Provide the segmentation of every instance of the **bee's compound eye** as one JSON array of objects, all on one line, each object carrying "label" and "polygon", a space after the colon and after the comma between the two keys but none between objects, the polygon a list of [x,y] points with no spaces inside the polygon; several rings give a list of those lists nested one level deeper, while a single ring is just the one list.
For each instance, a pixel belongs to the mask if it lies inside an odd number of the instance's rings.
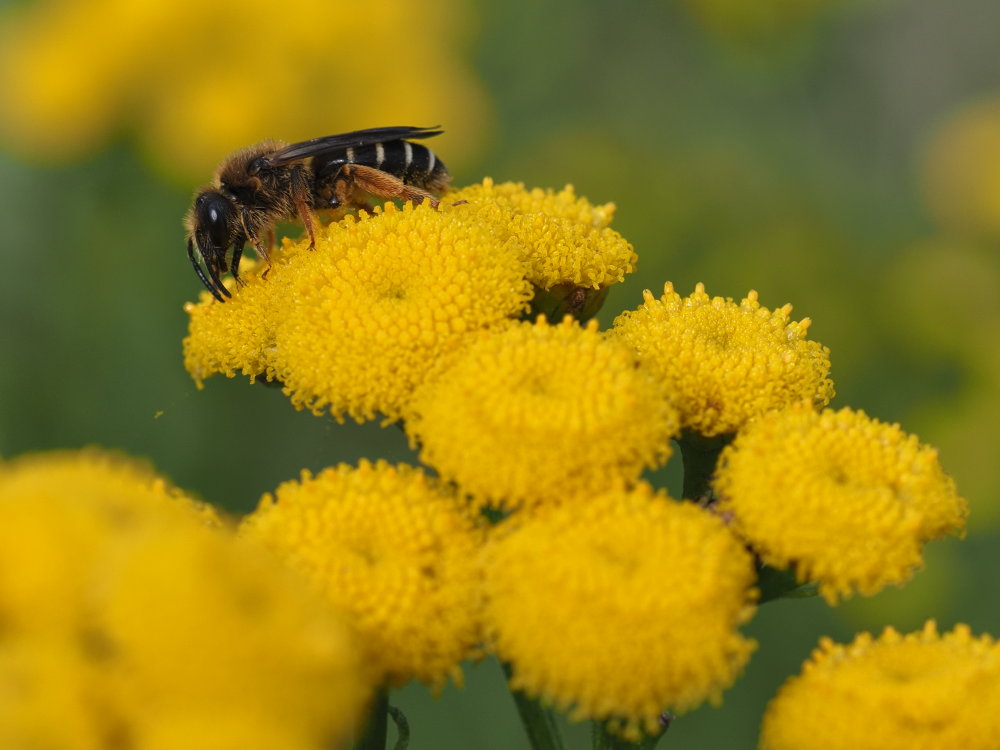
[{"label": "bee's compound eye", "polygon": [[215,247],[225,247],[228,243],[229,236],[228,229],[228,220],[233,208],[231,202],[224,196],[215,192],[206,192],[197,198],[195,210],[198,224],[200,228]]}]

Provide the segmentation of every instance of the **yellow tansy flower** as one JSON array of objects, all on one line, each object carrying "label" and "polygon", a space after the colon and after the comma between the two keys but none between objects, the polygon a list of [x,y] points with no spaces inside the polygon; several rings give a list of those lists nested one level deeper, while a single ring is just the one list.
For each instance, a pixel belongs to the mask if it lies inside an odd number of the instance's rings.
[{"label": "yellow tansy flower", "polygon": [[905,582],[922,563],[922,547],[925,541],[964,530],[967,502],[957,495],[953,480],[939,467],[937,452],[894,424],[885,424],[850,409],[815,411],[805,405],[770,414],[750,423],[722,453],[714,486],[719,498],[718,511],[731,516],[734,529],[747,538],[765,563],[780,569],[795,564],[798,581],[818,580],[820,593],[831,603],[856,591],[872,595],[887,584]]},{"label": "yellow tansy flower", "polygon": [[438,688],[449,678],[461,681],[460,661],[470,656],[480,639],[479,601],[480,577],[475,556],[481,542],[481,532],[454,491],[411,466],[362,461],[357,468],[343,465],[280,486],[274,496],[265,494],[256,510],[245,519],[241,528],[249,536],[261,540],[297,569],[305,572],[335,604],[347,612],[365,640],[368,656],[391,685],[400,685],[414,678]]},{"label": "yellow tansy flower", "polygon": [[[349,626],[303,579],[282,567],[265,549],[209,529],[159,529],[118,552],[110,569],[102,572],[100,632],[116,654],[115,685],[123,713],[131,717],[137,735],[159,736],[166,724],[177,722],[173,732],[206,716],[234,718],[220,727],[237,728],[243,716],[258,725],[283,726],[286,735],[315,750],[328,746],[331,738],[348,738],[370,693],[372,675],[362,666],[363,650]],[[196,747],[195,741],[177,742],[176,747]]]},{"label": "yellow tansy flower", "polygon": [[571,286],[596,291],[620,281],[635,268],[637,256],[630,244],[609,226],[616,210],[613,203],[596,206],[577,196],[571,185],[558,192],[536,188],[528,190],[520,183],[495,183],[487,177],[483,182],[449,193],[448,201],[466,201],[470,211],[493,225],[497,234],[511,238],[525,267],[527,278],[540,289],[546,290],[561,286]]},{"label": "yellow tansy flower", "polygon": [[188,499],[142,463],[114,454],[88,450],[30,455],[0,463],[0,603],[0,618],[7,632],[82,626],[93,565],[106,554],[111,541],[169,521],[220,524],[211,507]]},{"label": "yellow tansy flower", "polygon": [[[38,0],[6,8],[0,33],[0,135],[14,147],[48,160],[79,157],[123,131],[134,130],[149,157],[167,172],[188,179],[208,176],[213,165],[228,152],[271,136],[293,141],[374,125],[445,123],[448,131],[440,140],[449,163],[479,146],[489,112],[485,91],[462,52],[472,10],[455,0],[426,0],[418,4],[369,2],[364,8],[363,25],[378,32],[339,34],[335,46],[321,38],[298,33],[300,29],[359,18],[357,5],[343,0],[288,0],[279,7],[266,0],[216,0],[210,4],[188,1],[135,3],[131,0]],[[434,72],[426,75],[391,75],[372,71],[373,49],[406,61],[409,70]],[[281,52],[261,47],[234,54],[228,39],[256,40],[280,36]],[[264,99],[274,99],[275,106],[257,106]],[[275,25],[283,23],[284,31],[275,36]]]},{"label": "yellow tansy flower", "polygon": [[789,679],[769,705],[763,721],[760,748],[764,750],[992,750],[1000,746],[1000,645],[989,635],[974,637],[967,625],[957,625],[953,631],[939,635],[932,620],[920,631],[904,635],[888,627],[878,639],[864,632],[846,647],[824,637],[798,676]]},{"label": "yellow tansy flower", "polygon": [[79,638],[59,637],[16,636],[5,632],[0,641],[0,747],[18,750],[25,748],[52,748],[56,750],[107,750],[105,738],[110,728],[106,722],[104,697],[107,691],[103,690],[95,659],[91,658],[79,647]]},{"label": "yellow tansy flower", "polygon": [[412,441],[421,447],[421,460],[483,503],[511,508],[591,494],[613,486],[617,481],[636,481],[644,468],[660,466],[670,456],[670,438],[678,432],[678,417],[661,387],[646,371],[636,367],[634,355],[625,347],[602,337],[594,321],[583,328],[567,317],[560,325],[549,325],[541,316],[535,324],[521,323],[478,337],[455,361],[415,394],[404,426]]},{"label": "yellow tansy flower", "polygon": [[330,225],[317,238],[315,251],[307,252],[307,241],[289,245],[265,278],[248,271],[245,285],[225,304],[217,304],[204,292],[199,304],[186,306],[191,318],[189,335],[184,341],[185,365],[197,382],[219,371],[232,376],[236,370],[281,381],[295,405],[319,414],[328,409],[336,418],[372,419],[379,412],[391,419],[397,418],[412,389],[421,382],[436,359],[458,347],[466,334],[498,323],[523,311],[531,293],[514,250],[486,224],[459,206],[438,211],[424,205],[400,209],[390,203],[372,215],[364,213]]},{"label": "yellow tansy flower", "polygon": [[822,344],[805,339],[811,320],[790,321],[791,304],[772,311],[760,305],[757,293],[752,291],[738,304],[720,297],[709,297],[700,282],[691,296],[682,298],[668,281],[663,296],[656,300],[648,290],[644,292],[644,304],[634,311],[626,311],[615,319],[612,334],[635,349],[642,363],[667,383],[681,412],[682,427],[708,437],[737,431],[748,419],[805,399],[819,406],[827,404],[834,394],[832,381],[827,377],[830,369],[829,351]]},{"label": "yellow tansy flower", "polygon": [[755,591],[752,558],[718,518],[689,503],[679,503],[641,483],[634,491],[614,490],[578,505],[553,507],[529,516],[516,516],[498,526],[484,551],[487,626],[496,655],[513,666],[512,686],[570,711],[572,719],[608,719],[629,737],[641,730],[658,733],[657,717],[666,709],[685,711],[707,700],[717,703],[743,668],[756,644],[742,637],[735,628],[752,616]]},{"label": "yellow tansy flower", "polygon": [[[123,458],[92,451],[38,455],[0,464],[0,603],[0,747],[52,747],[102,750],[127,738],[144,748],[158,725],[184,726],[200,717],[238,716],[284,728],[289,747],[317,750],[350,733],[370,690],[369,677],[360,665],[360,651],[348,627],[304,581],[278,566],[266,550],[236,539],[208,508],[186,499],[146,467]],[[193,739],[174,732],[175,747],[197,747]]]}]

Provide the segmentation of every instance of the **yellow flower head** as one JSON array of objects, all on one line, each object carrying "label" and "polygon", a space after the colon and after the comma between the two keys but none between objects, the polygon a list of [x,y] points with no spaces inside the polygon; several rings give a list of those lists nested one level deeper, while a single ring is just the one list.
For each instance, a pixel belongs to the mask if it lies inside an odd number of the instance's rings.
[{"label": "yellow flower head", "polygon": [[582,328],[567,317],[560,325],[549,325],[541,316],[535,324],[521,323],[480,336],[433,380],[415,394],[406,422],[407,433],[421,448],[421,460],[484,503],[509,507],[578,497],[606,489],[621,481],[636,481],[644,468],[660,466],[670,456],[670,438],[678,432],[678,417],[659,384],[645,371],[636,367],[633,354],[625,347],[602,337],[595,321]]},{"label": "yellow flower head", "polygon": [[336,418],[372,419],[378,411],[390,419],[397,418],[412,389],[420,383],[436,359],[458,347],[467,333],[491,326],[523,311],[531,293],[514,250],[463,206],[435,210],[426,205],[399,209],[390,203],[373,215],[361,214],[330,225],[317,239],[315,251],[307,251],[307,240],[291,245],[266,275],[246,272],[247,283],[225,304],[217,304],[203,291],[200,303],[188,305],[190,332],[184,343],[185,365],[197,382],[217,372],[232,376],[236,370],[281,381],[295,405],[319,414],[328,409]]},{"label": "yellow flower head", "polygon": [[878,639],[865,632],[845,647],[824,638],[798,676],[789,679],[768,706],[763,722],[760,746],[762,750],[942,750],[946,749],[991,750],[1000,746],[1000,646],[988,635],[973,637],[967,625],[957,625],[953,631],[939,635],[934,622],[929,620],[921,631],[903,635],[888,627]]},{"label": "yellow flower head", "polygon": [[193,738],[182,742],[177,733],[206,716],[235,718],[212,731],[236,731],[242,718],[283,730],[314,750],[328,746],[330,739],[349,736],[368,697],[373,676],[362,665],[363,650],[349,626],[303,579],[282,568],[265,549],[209,529],[160,529],[122,550],[103,573],[100,631],[118,657],[115,686],[122,710],[135,723],[135,735],[157,737],[170,725],[175,747],[197,747]]},{"label": "yellow flower head", "polygon": [[[104,748],[111,737],[128,737],[144,748],[151,728],[173,722],[181,726],[194,717],[239,714],[284,727],[302,750],[317,750],[350,731],[369,692],[369,682],[359,663],[360,652],[345,625],[305,582],[276,566],[265,550],[237,541],[208,508],[187,500],[143,465],[94,451],[28,457],[0,465],[0,619],[4,625],[0,648],[0,747]],[[176,747],[196,747],[192,742],[177,741]]]},{"label": "yellow flower head", "polygon": [[[210,4],[185,0],[137,3],[130,0],[41,0],[5,9],[0,41],[0,135],[20,151],[51,159],[80,157],[126,129],[133,129],[149,155],[167,172],[187,178],[207,177],[213,164],[226,153],[258,141],[266,134],[293,141],[350,130],[362,124],[392,125],[398,122],[445,123],[449,129],[442,139],[449,164],[481,142],[488,107],[482,86],[461,53],[471,15],[465,5],[451,0],[427,0],[418,4],[370,3],[364,7],[364,25],[379,32],[377,40],[364,33],[340,34],[333,51],[330,43],[296,30],[329,19],[357,19],[357,6],[345,0],[288,0],[279,7],[267,0],[216,0]],[[238,65],[219,30],[231,39],[260,39],[272,34],[280,21],[287,21],[281,38],[287,53],[260,48],[238,54]],[[372,54],[388,54],[429,75],[372,74]],[[266,98],[276,101],[275,106],[257,106]]]},{"label": "yellow flower head", "polygon": [[108,731],[103,710],[105,694],[95,662],[78,645],[79,638],[36,637],[16,636],[5,632],[0,644],[0,747],[16,749],[27,748],[53,748],[59,750],[106,750],[105,737]]},{"label": "yellow flower head", "polygon": [[264,495],[257,510],[246,518],[241,528],[249,536],[263,541],[294,567],[305,572],[337,606],[346,611],[364,638],[369,657],[391,685],[399,685],[415,678],[439,688],[449,676],[461,680],[460,661],[470,656],[480,639],[479,618],[480,577],[475,560],[482,534],[454,492],[414,467],[362,461],[357,468],[343,465],[280,486],[274,496]]},{"label": "yellow flower head", "polygon": [[525,267],[527,278],[537,287],[547,290],[560,285],[597,289],[622,281],[635,267],[637,256],[630,244],[609,226],[616,210],[613,203],[596,206],[575,195],[571,185],[558,192],[536,188],[529,191],[520,183],[504,183],[497,185],[488,177],[481,183],[450,193],[448,201],[467,201],[470,211],[494,226],[497,234],[511,238]]},{"label": "yellow flower head", "polygon": [[869,596],[888,584],[905,582],[922,563],[922,543],[945,534],[963,531],[967,511],[966,501],[957,495],[953,480],[942,471],[935,450],[893,424],[885,424],[850,409],[815,411],[804,405],[764,416],[748,425],[721,454],[715,485],[721,513],[731,514],[734,528],[749,541],[766,564],[782,569],[794,563],[799,581],[818,580],[821,594],[832,603],[856,590]]},{"label": "yellow flower head", "polygon": [[31,455],[0,463],[0,600],[0,620],[7,631],[81,626],[93,566],[113,542],[153,525],[194,520],[215,525],[221,523],[211,507],[186,498],[145,465],[118,455],[91,450]]},{"label": "yellow flower head", "polygon": [[675,292],[671,283],[665,284],[663,296],[656,300],[648,290],[644,292],[644,304],[634,311],[625,311],[615,321],[612,333],[635,349],[642,363],[667,383],[680,410],[683,428],[708,436],[735,432],[750,418],[804,399],[823,407],[834,395],[832,381],[827,378],[830,366],[828,349],[806,337],[811,320],[790,321],[791,304],[773,311],[761,306],[753,290],[738,305],[730,299],[708,296],[700,282],[691,296],[683,298]]},{"label": "yellow flower head", "polygon": [[756,644],[742,637],[735,629],[753,614],[754,574],[751,556],[718,519],[692,504],[681,504],[641,483],[634,491],[613,490],[579,505],[557,506],[529,516],[516,516],[497,527],[484,552],[487,627],[497,656],[513,665],[512,686],[569,710],[573,719],[610,719],[629,737],[641,730],[657,733],[657,716],[668,707],[682,712],[708,700],[716,703],[743,668]]}]

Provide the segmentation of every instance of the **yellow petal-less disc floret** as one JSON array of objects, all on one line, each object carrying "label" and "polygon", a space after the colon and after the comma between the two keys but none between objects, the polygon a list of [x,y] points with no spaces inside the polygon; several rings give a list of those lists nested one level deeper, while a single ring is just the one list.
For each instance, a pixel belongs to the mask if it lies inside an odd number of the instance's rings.
[{"label": "yellow petal-less disc floret", "polygon": [[678,418],[661,387],[646,371],[636,367],[635,358],[628,348],[604,338],[593,321],[584,328],[567,318],[557,325],[550,325],[541,317],[533,324],[521,323],[478,337],[455,361],[416,393],[404,425],[412,441],[421,446],[421,460],[482,503],[510,507],[574,498],[606,489],[621,481],[636,481],[644,468],[660,466],[670,456],[670,438],[678,432]]},{"label": "yellow petal-less disc floret", "polygon": [[757,292],[751,291],[739,304],[720,297],[709,297],[700,283],[689,297],[681,297],[667,282],[663,296],[656,300],[648,290],[644,292],[644,303],[637,310],[624,312],[615,320],[612,334],[635,349],[642,363],[668,384],[681,413],[682,427],[708,437],[734,432],[752,417],[804,400],[823,407],[834,395],[832,382],[828,377],[830,365],[828,349],[806,338],[810,320],[790,321],[791,305],[771,311],[759,304]]},{"label": "yellow petal-less disc floret", "polygon": [[571,185],[558,192],[536,188],[529,190],[520,183],[495,183],[489,177],[482,182],[448,194],[447,200],[454,202],[466,201],[468,210],[494,226],[496,232],[511,239],[525,267],[527,278],[542,290],[566,284],[595,290],[621,281],[636,268],[637,256],[630,244],[609,226],[616,210],[613,203],[596,206],[577,196]]},{"label": "yellow petal-less disc floret", "polygon": [[958,495],[953,481],[940,467],[936,451],[893,424],[882,423],[850,409],[813,411],[807,404],[764,416],[748,425],[721,454],[715,485],[721,513],[731,514],[733,527],[748,540],[765,563],[781,569],[795,564],[798,581],[818,580],[821,594],[831,603],[855,591],[871,595],[887,585],[905,582],[922,563],[922,544],[945,534],[962,532],[968,511],[966,501]]},{"label": "yellow petal-less disc floret", "polygon": [[280,486],[274,496],[265,494],[256,510],[245,519],[241,528],[248,536],[261,540],[295,568],[304,571],[336,605],[346,611],[363,637],[369,657],[391,685],[399,685],[415,678],[438,688],[450,677],[461,680],[460,661],[470,656],[480,639],[480,579],[476,559],[482,533],[452,489],[426,476],[422,470],[410,466],[362,461],[357,468],[343,465]]},{"label": "yellow petal-less disc floret", "polygon": [[991,750],[1000,747],[1000,646],[989,634],[974,638],[968,626],[960,625],[941,635],[931,620],[919,631],[903,635],[888,627],[878,639],[865,632],[845,647],[824,637],[798,676],[789,679],[768,706],[763,722],[760,746],[762,750]]},{"label": "yellow petal-less disc floret", "polygon": [[640,731],[658,732],[657,716],[666,709],[685,711],[707,700],[716,702],[741,672],[756,644],[738,634],[737,627],[752,615],[755,596],[752,558],[718,518],[690,503],[678,503],[642,483],[634,491],[614,490],[579,504],[548,508],[536,514],[516,515],[496,528],[483,553],[487,596],[487,625],[495,653],[513,666],[512,686],[570,711],[573,719],[608,719],[629,737]]},{"label": "yellow petal-less disc floret", "polygon": [[373,419],[378,412],[393,420],[435,360],[459,346],[467,333],[494,325],[524,310],[531,293],[514,249],[487,224],[459,207],[438,211],[426,205],[401,209],[390,203],[370,216],[365,213],[331,224],[318,236],[314,252],[306,251],[307,240],[287,247],[283,257],[271,267],[266,278],[246,272],[247,284],[225,304],[217,304],[204,292],[200,304],[188,306],[192,324],[184,345],[186,367],[197,381],[219,372],[232,376],[236,370],[281,381],[297,408],[307,408],[318,414],[328,410],[335,418]]}]

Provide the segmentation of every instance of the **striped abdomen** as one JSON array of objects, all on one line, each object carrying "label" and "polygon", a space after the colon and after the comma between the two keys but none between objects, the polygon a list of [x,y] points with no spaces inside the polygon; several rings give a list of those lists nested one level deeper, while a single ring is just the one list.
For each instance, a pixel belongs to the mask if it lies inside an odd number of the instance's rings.
[{"label": "striped abdomen", "polygon": [[348,147],[315,157],[313,168],[317,187],[324,185],[335,179],[345,164],[355,164],[374,168],[397,177],[406,184],[435,193],[443,192],[451,179],[444,163],[426,146],[406,140],[395,140]]}]

